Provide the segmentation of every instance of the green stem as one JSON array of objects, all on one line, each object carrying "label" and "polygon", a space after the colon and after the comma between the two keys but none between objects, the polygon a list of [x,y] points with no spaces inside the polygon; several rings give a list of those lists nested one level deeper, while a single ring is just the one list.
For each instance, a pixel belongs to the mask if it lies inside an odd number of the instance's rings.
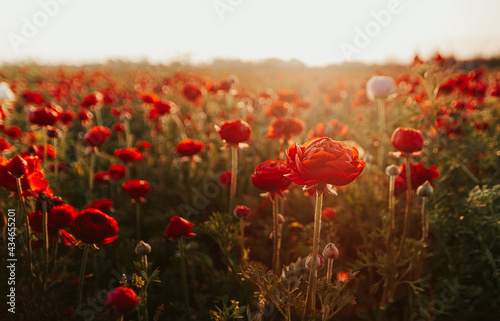
[{"label": "green stem", "polygon": [[128,118],[124,120],[125,132],[125,141],[126,147],[131,147],[132,143],[132,138],[130,130],[130,121]]},{"label": "green stem", "polygon": [[332,258],[328,258],[327,267],[327,276],[326,276],[328,284],[329,283],[331,283],[331,280],[333,272],[333,260]]},{"label": "green stem", "polygon": [[235,207],[236,201],[237,180],[238,164],[238,150],[237,146],[232,146],[230,147],[231,151],[231,170],[232,174],[231,178],[230,199],[229,212],[227,213],[232,213]]},{"label": "green stem", "polygon": [[137,241],[140,241],[141,239],[141,219],[140,204],[138,201],[136,204],[136,231]]},{"label": "green stem", "polygon": [[98,126],[102,126],[102,122],[101,107],[96,106],[94,109],[96,116],[97,124]]},{"label": "green stem", "polygon": [[42,143],[43,145],[44,150],[43,155],[42,166],[46,171],[47,169],[46,165],[47,159],[47,145],[46,141],[47,139],[46,128],[45,126],[41,126]]},{"label": "green stem", "polygon": [[80,304],[83,300],[83,286],[85,270],[88,258],[88,254],[90,246],[89,244],[85,244],[84,246],[84,250],[83,254],[82,261],[79,278],[78,297],[78,301]]},{"label": "green stem", "polygon": [[57,143],[57,138],[53,138],[53,144],[55,153],[54,160],[54,167],[55,179],[57,182],[58,178],[58,160]]},{"label": "green stem", "polygon": [[29,222],[29,218],[24,201],[24,197],[22,195],[22,188],[21,179],[19,176],[16,180],[19,199],[21,216],[24,217],[27,230],[27,245],[29,262],[30,272],[33,277],[33,271],[32,258],[31,237],[31,228]]},{"label": "green stem", "polygon": [[47,211],[47,203],[44,199],[42,202],[42,231],[43,235],[44,255],[44,288],[46,284],[46,280],[48,272],[49,252],[48,248],[49,248],[48,224]]},{"label": "green stem", "polygon": [[385,112],[384,103],[382,99],[377,99],[378,113],[379,113],[378,117],[379,125],[379,143],[378,158],[377,160],[379,169],[383,169],[384,158],[385,140],[384,138],[385,134]]},{"label": "green stem", "polygon": [[[145,288],[143,293],[144,307],[144,311],[145,321],[148,321],[148,316],[147,297],[147,289],[149,285],[149,281],[146,282],[148,282]],[[143,255],[142,258],[142,260],[143,268],[147,275],[148,271],[148,260],[147,255]]]},{"label": "green stem", "polygon": [[93,175],[94,177],[95,158],[96,156],[94,151],[92,151],[91,154],[90,164],[89,173],[89,191],[91,194],[94,186],[94,180]]},{"label": "green stem", "polygon": [[312,258],[312,262],[309,274],[308,286],[305,305],[304,315],[307,315],[308,307],[310,302],[311,313],[314,313],[315,309],[315,299],[316,295],[315,290],[315,276],[317,261],[317,257],[319,250],[320,233],[321,225],[321,217],[323,197],[323,190],[316,186],[316,203],[315,207],[314,228],[313,241]]},{"label": "green stem", "polygon": [[389,215],[390,233],[389,235],[394,231],[395,227],[395,201],[394,192],[395,186],[396,176],[390,176],[389,195]]},{"label": "green stem", "polygon": [[273,272],[278,276],[280,275],[279,272],[280,257],[279,252],[278,242],[280,235],[279,237],[278,230],[278,216],[279,204],[277,200],[277,199],[273,200],[272,199],[273,209]]},{"label": "green stem", "polygon": [[409,220],[409,216],[412,190],[411,192],[411,172],[409,160],[409,156],[405,158],[406,172],[407,189],[406,194],[406,206],[405,210],[404,223],[403,232],[401,240],[397,254],[396,253],[396,258],[398,258],[404,246],[408,231]]},{"label": "green stem", "polygon": [[422,200],[421,214],[422,218],[422,240],[424,244],[424,247],[427,241],[428,235],[428,223],[426,211],[426,205],[427,197],[423,197]]},{"label": "green stem", "polygon": [[245,261],[245,244],[244,246],[245,239],[245,222],[244,217],[240,217],[240,245],[241,255],[241,259],[242,265]]},{"label": "green stem", "polygon": [[188,286],[186,270],[185,250],[185,246],[183,238],[179,238],[179,246],[181,261],[181,269],[182,277],[184,292],[184,298],[188,314],[191,310],[190,307],[188,291]]}]

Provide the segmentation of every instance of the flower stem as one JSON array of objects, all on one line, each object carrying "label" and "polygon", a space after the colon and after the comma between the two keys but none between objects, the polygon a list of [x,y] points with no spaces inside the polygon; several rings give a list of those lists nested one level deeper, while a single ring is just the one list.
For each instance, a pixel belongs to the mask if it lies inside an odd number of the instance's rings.
[{"label": "flower stem", "polygon": [[82,261],[79,278],[78,297],[78,301],[80,304],[83,300],[83,286],[85,269],[88,257],[88,254],[90,246],[89,244],[85,244],[83,254]]},{"label": "flower stem", "polygon": [[273,271],[278,277],[279,275],[280,256],[279,253],[279,239],[280,237],[278,229],[278,218],[279,204],[278,199],[274,199],[276,200],[272,200],[273,208]]},{"label": "flower stem", "polygon": [[422,205],[421,209],[422,223],[422,240],[424,244],[424,247],[427,241],[428,235],[428,223],[426,211],[426,205],[427,197],[422,197]]},{"label": "flower stem", "polygon": [[96,156],[94,151],[92,151],[91,154],[90,164],[89,173],[89,189],[90,193],[92,192],[94,185],[94,177],[93,179],[94,174],[95,158]]},{"label": "flower stem", "polygon": [[21,178],[19,177],[17,178],[16,179],[17,187],[20,205],[20,214],[24,217],[27,230],[27,245],[29,262],[30,270],[31,275],[34,275],[33,272],[32,258],[31,237],[31,230],[29,222],[29,217],[25,207],[24,198],[22,195],[22,189]]},{"label": "flower stem", "polygon": [[235,146],[231,146],[231,171],[232,175],[231,178],[230,199],[229,209],[228,213],[232,213],[235,207],[236,202],[235,198],[236,198],[237,183],[238,161],[238,148]]},{"label": "flower stem", "polygon": [[42,142],[44,150],[43,155],[42,166],[44,169],[48,169],[46,168],[47,156],[47,145],[46,141],[47,139],[46,128],[45,126],[41,126],[41,128]]},{"label": "flower stem", "polygon": [[47,204],[45,200],[43,200],[42,203],[42,232],[43,236],[44,254],[44,288],[46,284],[46,280],[48,272],[49,252],[48,248],[49,246],[48,226],[47,209]]},{"label": "flower stem", "polygon": [[333,260],[332,258],[328,258],[327,267],[327,276],[326,276],[328,284],[329,283],[331,283],[331,280],[333,272]]},{"label": "flower stem", "polygon": [[140,241],[141,239],[141,221],[140,217],[141,217],[140,207],[140,203],[138,201],[136,204],[136,231],[137,241]]},{"label": "flower stem", "polygon": [[304,315],[306,315],[308,310],[309,302],[310,302],[311,311],[314,313],[315,307],[315,276],[317,261],[317,257],[319,250],[319,246],[321,223],[321,218],[323,195],[323,190],[319,190],[317,186],[316,191],[316,201],[314,223],[313,245],[312,256],[312,262],[309,274],[308,286],[305,305]]},{"label": "flower stem", "polygon": [[399,257],[405,242],[408,231],[409,219],[410,206],[411,200],[411,172],[409,160],[409,156],[405,158],[406,172],[407,189],[406,194],[406,204],[404,220],[403,232],[401,240],[398,251],[395,258]]},{"label": "flower stem", "polygon": [[182,122],[178,116],[177,114],[173,113],[171,115],[179,129],[180,133],[182,139],[186,139],[187,137],[186,133],[185,132],[185,128]]},{"label": "flower stem", "polygon": [[240,217],[240,242],[241,256],[241,260],[242,264],[244,263],[246,259],[245,256],[245,248],[244,244],[245,240],[245,221],[244,217]]},{"label": "flower stem", "polygon": [[53,144],[55,153],[54,154],[54,167],[55,179],[57,182],[58,178],[58,159],[57,142],[57,138],[53,138]]},{"label": "flower stem", "polygon": [[188,315],[191,311],[190,307],[188,291],[188,286],[186,268],[185,250],[185,246],[183,238],[179,238],[179,246],[181,262],[181,269],[182,277],[184,292],[184,298]]},{"label": "flower stem", "polygon": [[392,233],[395,228],[395,200],[394,193],[396,176],[390,176],[389,193],[389,217],[390,231],[389,235]]},{"label": "flower stem", "polygon": [[385,132],[385,112],[384,103],[382,99],[377,99],[379,124],[379,139],[378,160],[377,158],[378,164],[379,169],[383,169],[384,157],[385,138],[384,140]]}]

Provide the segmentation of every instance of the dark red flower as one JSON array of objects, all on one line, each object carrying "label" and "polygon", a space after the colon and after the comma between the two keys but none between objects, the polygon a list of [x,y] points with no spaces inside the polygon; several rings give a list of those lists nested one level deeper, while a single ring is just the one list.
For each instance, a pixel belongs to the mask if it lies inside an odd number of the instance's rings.
[{"label": "dark red flower", "polygon": [[347,146],[344,142],[337,141],[324,137],[311,140],[302,146],[295,144],[290,147],[286,153],[287,162],[292,171],[287,177],[297,184],[309,186],[320,184],[330,184],[336,186],[346,185],[350,183],[359,176],[365,167],[366,163],[358,158],[358,152],[356,148]]},{"label": "dark red flower", "polygon": [[18,139],[22,136],[22,132],[20,128],[17,126],[11,126],[9,127],[4,129],[3,132],[6,136],[12,139]]},{"label": "dark red flower", "polygon": [[192,232],[194,224],[183,218],[178,216],[174,216],[176,217],[172,217],[164,232],[164,236],[172,240],[176,240],[182,237],[191,237],[197,235]]},{"label": "dark red flower", "polygon": [[229,121],[225,121],[221,126],[216,128],[221,138],[226,142],[231,145],[237,145],[246,141],[250,138],[251,132],[250,126],[245,122],[239,119]]},{"label": "dark red flower", "polygon": [[154,103],[154,107],[151,111],[150,116],[151,119],[155,119],[158,116],[168,114],[177,110],[177,106],[174,102],[166,100],[161,100],[159,101]]},{"label": "dark red flower", "polygon": [[100,171],[95,174],[94,175],[94,181],[98,183],[100,185],[105,185],[109,183],[110,179],[110,175],[108,172],[104,171]]},{"label": "dark red flower", "polygon": [[145,150],[149,150],[151,148],[151,144],[149,142],[145,141],[140,141],[136,143],[136,147],[139,151],[143,152]]},{"label": "dark red flower", "polygon": [[27,169],[28,165],[27,161],[22,158],[18,155],[16,155],[7,163],[6,168],[9,173],[16,178],[19,178],[23,176],[27,173]]},{"label": "dark red flower", "polygon": [[144,196],[148,193],[150,189],[150,185],[146,180],[134,179],[126,182],[122,184],[122,187],[126,194],[134,201],[144,201]]},{"label": "dark red flower", "polygon": [[[58,172],[63,172],[69,168],[68,164],[64,162],[58,161],[57,164],[58,168]],[[53,172],[55,171],[55,164],[56,163],[53,162],[49,163],[49,169],[52,173]]]},{"label": "dark red flower", "polygon": [[98,92],[93,92],[83,97],[82,102],[81,100],[80,106],[84,108],[91,108],[93,107],[102,101],[103,97],[102,93]]},{"label": "dark red flower", "polygon": [[92,209],[86,209],[78,213],[75,217],[71,226],[72,233],[84,243],[91,244],[107,244],[112,242],[118,238],[118,233],[119,229],[118,224],[115,219],[99,210],[90,208]]},{"label": "dark red flower", "polygon": [[234,212],[235,216],[239,218],[245,218],[249,215],[250,211],[250,210],[247,206],[241,205],[239,205],[235,207]]},{"label": "dark red flower", "polygon": [[87,205],[84,209],[91,209],[89,208],[97,209],[101,211],[106,214],[110,215],[113,211],[113,206],[114,204],[113,200],[107,199],[99,199],[94,201],[93,201]]},{"label": "dark red flower", "polygon": [[[46,190],[49,186],[48,181],[44,179],[44,175],[43,171],[41,167],[41,159],[35,156],[26,156],[22,158],[27,162],[27,171],[25,175],[21,178],[21,182],[23,193],[25,192],[31,195],[27,192],[38,192]],[[17,192],[17,185],[16,180],[8,171],[6,165],[8,164],[8,160],[4,158],[0,157],[0,186],[2,186],[8,190],[13,192]]]},{"label": "dark red flower", "polygon": [[267,160],[256,167],[251,177],[253,185],[260,189],[264,191],[269,192],[271,199],[274,200],[276,193],[281,196],[283,196],[283,192],[288,188],[292,181],[284,175],[291,173],[291,169],[286,162],[282,161],[271,160]]},{"label": "dark red flower", "polygon": [[138,298],[134,290],[130,288],[121,286],[114,289],[108,293],[107,298],[107,307],[112,307],[119,316],[132,312],[136,307],[138,303]]},{"label": "dark red flower", "polygon": [[424,143],[424,139],[422,134],[420,130],[410,128],[406,128],[400,127],[395,130],[392,135],[391,141],[393,146],[399,151],[406,153],[412,153],[419,152],[423,147]]},{"label": "dark red flower", "polygon": [[117,133],[124,133],[125,131],[125,127],[123,123],[115,123],[112,128],[113,128],[113,131]]},{"label": "dark red flower", "polygon": [[134,147],[129,147],[120,149],[114,151],[114,155],[119,158],[119,159],[125,163],[129,164],[130,163],[139,161],[143,159],[142,155],[138,149]]},{"label": "dark red flower", "polygon": [[140,92],[138,95],[138,97],[142,102],[147,103],[153,104],[159,101],[160,100],[159,96],[155,93],[151,92]]},{"label": "dark red flower", "polygon": [[[58,230],[66,227],[70,227],[77,213],[73,207],[67,204],[63,204],[52,207],[47,213],[47,222],[49,231],[52,235],[58,233]],[[34,232],[38,233],[42,233],[42,221],[43,215],[42,211],[35,211],[29,214],[30,225]]]},{"label": "dark red flower", "polygon": [[304,128],[303,122],[296,118],[277,118],[268,128],[268,132],[265,136],[271,139],[281,138],[287,141],[292,137],[290,136],[296,136],[300,135]]},{"label": "dark red flower", "polygon": [[[427,181],[434,187],[433,181],[439,177],[439,174],[436,166],[430,166],[429,168],[425,168],[422,162],[418,162],[417,164],[410,163],[411,187],[414,191],[421,185]],[[395,194],[399,195],[404,192],[407,188],[407,183],[406,166],[403,162],[399,167],[401,171],[399,175],[396,179],[395,186]]]},{"label": "dark red flower", "polygon": [[85,144],[89,146],[98,147],[104,144],[108,139],[111,135],[111,131],[108,127],[100,126],[94,126],[88,130],[83,139]]},{"label": "dark red flower", "polygon": [[192,139],[191,138],[188,138],[184,139],[176,145],[175,150],[177,153],[183,156],[192,156],[197,154],[204,150],[205,146],[204,145],[201,141]]},{"label": "dark red flower", "polygon": [[30,110],[28,113],[28,120],[33,124],[41,126],[52,126],[57,122],[58,118],[58,112],[55,110],[51,108],[47,107],[38,107],[38,108]]},{"label": "dark red flower", "polygon": [[200,103],[203,95],[202,87],[200,85],[193,83],[189,83],[184,86],[182,92],[185,98],[189,101],[193,102]]},{"label": "dark red flower", "polygon": [[126,175],[126,167],[122,165],[118,164],[113,164],[115,165],[111,165],[108,169],[108,172],[111,180],[119,180],[125,177]]},{"label": "dark red flower", "polygon": [[219,177],[219,184],[225,186],[230,186],[231,184],[232,175],[232,171],[225,171],[221,173]]},{"label": "dark red flower", "polygon": [[80,109],[82,110],[79,110],[77,115],[79,120],[83,123],[90,122],[93,118],[93,114],[89,111],[84,109]]},{"label": "dark red flower", "polygon": [[321,214],[321,218],[324,219],[333,220],[335,217],[336,213],[335,209],[334,209],[330,207],[325,207],[322,212]]},{"label": "dark red flower", "polygon": [[21,95],[21,96],[25,101],[28,104],[40,105],[44,103],[44,99],[41,94],[38,93],[33,91],[25,90]]},{"label": "dark red flower", "polygon": [[0,137],[0,152],[6,150],[10,149],[12,146],[9,142],[4,139],[5,138]]}]

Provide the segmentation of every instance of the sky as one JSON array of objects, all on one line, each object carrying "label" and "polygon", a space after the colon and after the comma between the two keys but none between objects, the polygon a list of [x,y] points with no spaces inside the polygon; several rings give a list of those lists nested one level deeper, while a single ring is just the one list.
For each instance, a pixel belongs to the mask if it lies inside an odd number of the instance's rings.
[{"label": "sky", "polygon": [[99,0],[0,0],[0,63],[34,60],[43,63],[80,63],[103,62],[109,59],[147,60],[153,63],[167,63],[173,61],[208,63],[215,58],[239,59],[253,61],[269,58],[298,59],[311,66],[319,66],[346,61],[379,62],[395,61],[407,63],[417,54],[426,59],[438,51],[445,56],[452,55],[460,59],[500,55],[500,1],[496,0],[296,0]]}]

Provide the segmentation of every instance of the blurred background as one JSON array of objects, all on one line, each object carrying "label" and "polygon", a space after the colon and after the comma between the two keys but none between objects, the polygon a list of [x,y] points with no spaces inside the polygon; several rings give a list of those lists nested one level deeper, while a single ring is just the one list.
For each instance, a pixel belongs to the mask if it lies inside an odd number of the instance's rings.
[{"label": "blurred background", "polygon": [[146,61],[152,63],[169,63],[175,61],[194,63],[209,63],[216,59],[240,59],[246,61],[257,61],[269,58],[286,60],[297,59],[310,66],[320,66],[347,61],[358,61],[367,63],[410,62],[416,54],[425,60],[438,51],[444,56],[453,56],[458,59],[489,58],[500,54],[500,2],[493,0],[468,1],[464,0],[400,0],[324,1],[204,0],[179,1],[149,0],[145,1],[115,0],[100,1],[96,0],[26,0],[22,1],[1,1],[0,6],[0,62],[35,61],[41,63],[88,63],[105,62],[109,60]]}]

